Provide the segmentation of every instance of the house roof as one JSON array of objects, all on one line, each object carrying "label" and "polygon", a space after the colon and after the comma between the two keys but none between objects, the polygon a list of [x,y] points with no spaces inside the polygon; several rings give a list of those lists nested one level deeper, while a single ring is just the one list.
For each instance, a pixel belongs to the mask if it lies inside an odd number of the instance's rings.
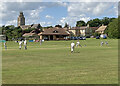
[{"label": "house roof", "polygon": [[41,25],[39,24],[33,24],[31,28],[39,28],[37,27]]},{"label": "house roof", "polygon": [[22,35],[25,37],[26,36],[33,36],[38,34],[32,33],[26,33]]},{"label": "house roof", "polygon": [[34,28],[37,28],[41,25],[39,24],[34,24],[30,25],[25,25],[19,26],[23,29]]},{"label": "house roof", "polygon": [[96,31],[104,31],[105,30],[107,26],[105,26],[103,25],[99,27]]},{"label": "house roof", "polygon": [[31,25],[24,25],[20,26],[22,29],[26,29],[31,28]]},{"label": "house roof", "polygon": [[72,27],[70,30],[82,29],[81,30],[88,28],[85,26],[81,27]]},{"label": "house roof", "polygon": [[73,27],[70,29],[68,30],[77,30],[77,29],[81,30],[85,30],[87,28],[97,29],[99,27],[91,27],[84,26],[80,27]]},{"label": "house roof", "polygon": [[45,29],[44,32],[39,33],[38,35],[69,35],[70,33],[64,29],[63,28],[59,28],[55,27],[53,28]]}]

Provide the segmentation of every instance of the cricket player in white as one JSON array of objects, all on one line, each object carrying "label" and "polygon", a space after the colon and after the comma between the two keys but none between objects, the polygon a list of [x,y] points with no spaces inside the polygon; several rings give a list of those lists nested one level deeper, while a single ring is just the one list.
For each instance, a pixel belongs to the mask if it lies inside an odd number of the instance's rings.
[{"label": "cricket player in white", "polygon": [[77,41],[76,46],[77,48],[78,46],[83,47],[81,46],[79,41]]},{"label": "cricket player in white", "polygon": [[71,53],[74,52],[74,48],[75,44],[73,41],[71,44]]},{"label": "cricket player in white", "polygon": [[27,40],[25,40],[24,43],[24,49],[27,50]]},{"label": "cricket player in white", "polygon": [[42,39],[40,39],[40,46],[42,43]]},{"label": "cricket player in white", "polygon": [[4,44],[5,50],[7,50],[7,46],[5,41]]},{"label": "cricket player in white", "polygon": [[21,51],[22,45],[22,41],[20,41],[19,44],[19,48]]},{"label": "cricket player in white", "polygon": [[108,45],[108,42],[106,40],[105,45]]},{"label": "cricket player in white", "polygon": [[102,40],[101,45],[102,47],[104,43],[104,42]]}]

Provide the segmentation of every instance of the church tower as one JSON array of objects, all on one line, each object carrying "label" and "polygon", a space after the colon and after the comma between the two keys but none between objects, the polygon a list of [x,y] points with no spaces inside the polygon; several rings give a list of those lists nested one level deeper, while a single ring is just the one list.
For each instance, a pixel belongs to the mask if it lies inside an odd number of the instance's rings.
[{"label": "church tower", "polygon": [[19,26],[25,25],[25,18],[23,14],[23,12],[20,12],[17,23],[18,27]]}]

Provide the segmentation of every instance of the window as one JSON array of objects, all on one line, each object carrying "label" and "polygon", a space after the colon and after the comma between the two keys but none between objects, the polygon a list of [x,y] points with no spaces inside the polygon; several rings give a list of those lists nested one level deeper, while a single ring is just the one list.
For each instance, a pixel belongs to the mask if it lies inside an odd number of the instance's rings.
[{"label": "window", "polygon": [[53,33],[57,33],[59,32],[55,30],[54,32],[53,30]]}]

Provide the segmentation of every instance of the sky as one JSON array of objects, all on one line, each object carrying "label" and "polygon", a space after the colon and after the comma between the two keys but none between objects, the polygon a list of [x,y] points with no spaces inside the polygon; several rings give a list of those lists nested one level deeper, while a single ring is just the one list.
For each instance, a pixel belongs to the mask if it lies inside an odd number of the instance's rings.
[{"label": "sky", "polygon": [[54,26],[58,24],[62,25],[63,27],[67,22],[70,26],[74,26],[76,25],[76,21],[82,20],[86,22],[90,20],[95,18],[99,18],[101,19],[105,17],[115,17],[115,19],[118,15],[118,2],[2,2],[0,5],[0,16],[2,20],[0,23],[1,27],[3,25],[13,25],[17,26],[17,17],[19,16],[19,12],[22,11],[24,13],[25,19],[25,24],[27,25],[36,24],[40,23],[43,27],[48,26]]}]

